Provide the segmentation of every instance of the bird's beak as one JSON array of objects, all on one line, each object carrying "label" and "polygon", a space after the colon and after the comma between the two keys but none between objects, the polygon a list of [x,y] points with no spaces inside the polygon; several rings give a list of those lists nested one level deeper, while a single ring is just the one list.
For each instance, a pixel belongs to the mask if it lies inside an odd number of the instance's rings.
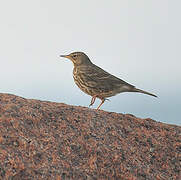
[{"label": "bird's beak", "polygon": [[69,55],[60,55],[60,57],[69,58]]}]

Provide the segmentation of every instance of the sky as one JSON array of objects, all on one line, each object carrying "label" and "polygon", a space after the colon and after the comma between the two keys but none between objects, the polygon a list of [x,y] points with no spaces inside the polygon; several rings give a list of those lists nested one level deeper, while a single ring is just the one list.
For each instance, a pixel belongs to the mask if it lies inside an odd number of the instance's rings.
[{"label": "sky", "polygon": [[[89,1],[81,0],[72,1],[68,0],[33,0],[29,1],[19,0],[13,1],[8,0],[0,2],[0,47],[1,51],[0,56],[0,80],[1,84],[0,89],[0,93],[9,93],[28,98],[64,103],[79,106],[89,106],[91,97],[80,91],[74,82],[72,75],[73,65],[69,60],[58,57],[62,54],[68,54],[75,51],[83,51],[88,55],[92,62],[112,74],[139,88],[155,94],[160,98],[155,98],[147,95],[136,93],[122,93],[111,98],[103,104],[101,109],[106,111],[129,114],[133,114],[138,117],[143,118],[151,118],[157,121],[172,124],[181,125],[180,115],[181,103],[181,23],[180,0],[153,0],[149,1],[141,0],[131,0],[127,1],[123,0],[116,1],[100,0],[93,0]],[[96,108],[100,102],[98,99],[92,108]]]}]

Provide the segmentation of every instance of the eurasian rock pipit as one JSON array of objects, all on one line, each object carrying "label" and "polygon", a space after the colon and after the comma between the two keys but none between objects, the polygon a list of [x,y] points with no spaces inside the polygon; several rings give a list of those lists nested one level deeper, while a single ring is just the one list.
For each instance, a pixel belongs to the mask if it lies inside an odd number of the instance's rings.
[{"label": "eurasian rock pipit", "polygon": [[156,97],[158,97],[157,96],[151,93],[138,89],[134,86],[116,77],[105,71],[91,62],[89,58],[85,53],[81,52],[74,52],[68,55],[61,55],[61,57],[64,57],[70,59],[73,63],[74,67],[73,72],[73,77],[76,84],[81,90],[92,97],[91,101],[90,106],[92,106],[97,98],[98,98],[102,101],[101,102],[97,109],[99,109],[104,102],[105,102],[106,98],[113,96],[119,93],[126,92],[137,92],[142,93]]}]

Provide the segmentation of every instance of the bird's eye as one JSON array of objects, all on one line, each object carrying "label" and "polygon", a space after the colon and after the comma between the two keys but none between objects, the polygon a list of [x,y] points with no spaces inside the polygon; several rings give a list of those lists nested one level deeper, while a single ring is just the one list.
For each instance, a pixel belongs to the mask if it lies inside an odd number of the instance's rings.
[{"label": "bird's eye", "polygon": [[78,56],[75,54],[71,57],[76,58]]}]

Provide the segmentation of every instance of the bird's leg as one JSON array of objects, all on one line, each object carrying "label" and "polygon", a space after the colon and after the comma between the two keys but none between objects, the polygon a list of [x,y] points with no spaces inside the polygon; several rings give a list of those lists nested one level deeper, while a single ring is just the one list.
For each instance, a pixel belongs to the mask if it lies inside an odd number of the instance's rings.
[{"label": "bird's leg", "polygon": [[100,104],[97,109],[98,111],[101,106],[105,101],[105,99],[100,99],[102,100]]},{"label": "bird's leg", "polygon": [[96,96],[93,96],[91,100],[91,102],[89,106],[89,107],[93,105],[96,99]]}]

